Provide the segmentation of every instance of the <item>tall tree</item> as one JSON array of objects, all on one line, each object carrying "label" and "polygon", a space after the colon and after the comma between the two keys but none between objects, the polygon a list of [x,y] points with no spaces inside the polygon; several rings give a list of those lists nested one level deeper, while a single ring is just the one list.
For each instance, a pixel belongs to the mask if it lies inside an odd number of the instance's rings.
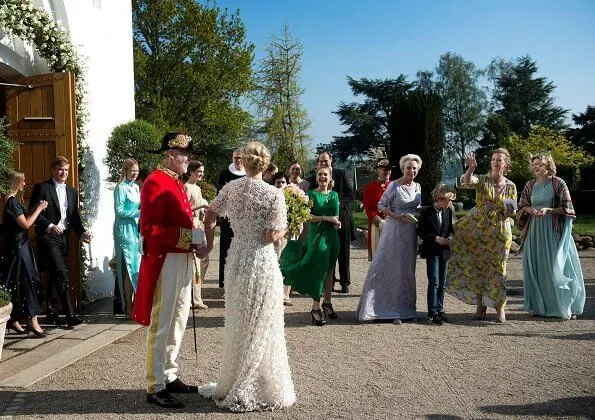
[{"label": "tall tree", "polygon": [[445,142],[447,151],[457,156],[464,170],[464,157],[471,147],[476,146],[486,120],[486,114],[488,103],[486,91],[480,84],[483,71],[477,68],[472,62],[466,61],[456,53],[449,52],[442,55],[435,70],[436,74],[435,90],[442,99],[444,116]]},{"label": "tall tree", "polygon": [[552,94],[556,87],[552,82],[543,77],[537,77],[538,68],[536,63],[529,55],[518,58],[515,62],[510,62],[500,59],[493,60],[489,68],[489,73],[495,84],[493,94],[493,99],[497,108],[496,113],[504,118],[512,132],[523,137],[527,137],[533,128],[538,125],[544,127],[559,130],[566,128],[565,117],[568,110],[555,105]]},{"label": "tall tree", "polygon": [[258,132],[264,136],[266,144],[272,152],[275,163],[283,170],[287,170],[292,163],[298,161],[305,165],[311,138],[307,131],[310,125],[306,111],[301,102],[301,97],[305,90],[300,85],[301,59],[303,55],[303,47],[301,42],[290,34],[288,25],[286,22],[280,35],[272,35],[266,48],[266,53],[259,65],[255,77],[255,89],[252,97],[257,110],[257,114],[260,118]]},{"label": "tall tree", "polygon": [[252,63],[254,46],[245,40],[245,29],[238,12],[230,13],[209,3],[203,5],[194,0],[133,0],[133,19],[136,107],[137,116],[164,129],[175,129],[188,131],[202,150],[217,149],[238,139],[250,123],[250,115],[240,105],[240,98],[251,89]]},{"label": "tall tree", "polygon": [[394,102],[399,94],[405,94],[415,87],[415,82],[408,82],[405,75],[401,74],[397,79],[370,79],[364,78],[356,80],[348,76],[347,79],[352,91],[355,96],[363,95],[365,99],[363,103],[341,103],[336,113],[339,117],[341,124],[348,127],[341,136],[335,136],[328,148],[339,161],[344,161],[353,156],[365,155],[373,148],[383,148],[389,155],[391,139],[389,131],[389,124]]},{"label": "tall tree", "polygon": [[500,115],[493,113],[488,116],[488,117],[482,131],[482,135],[478,143],[478,148],[476,149],[477,169],[477,173],[484,173],[488,171],[492,152],[496,149],[503,146],[504,143],[512,133],[505,119]]},{"label": "tall tree", "polygon": [[437,93],[421,89],[417,89],[409,93],[398,95],[393,104],[389,125],[389,132],[391,140],[391,150],[392,160],[396,163],[401,156],[411,153],[417,154],[422,158],[423,164],[417,179],[425,193],[421,196],[426,204],[432,202],[429,193],[442,178],[444,158],[444,133],[442,99]]},{"label": "tall tree", "polygon": [[595,106],[588,106],[585,112],[578,114],[572,114],[572,119],[577,127],[569,129],[567,134],[570,141],[576,145],[583,148],[592,155],[595,156]]}]

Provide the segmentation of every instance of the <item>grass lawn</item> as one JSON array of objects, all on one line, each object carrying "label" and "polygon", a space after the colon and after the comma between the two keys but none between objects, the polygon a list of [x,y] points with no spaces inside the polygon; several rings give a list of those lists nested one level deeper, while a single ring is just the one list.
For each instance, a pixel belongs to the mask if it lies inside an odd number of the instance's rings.
[{"label": "grass lawn", "polygon": [[[573,233],[581,235],[595,235],[595,214],[581,214],[577,216],[574,222]],[[354,212],[354,218],[355,224],[358,228],[367,229],[367,218],[365,212]],[[468,210],[464,210],[457,212],[457,218],[461,218],[468,213]],[[519,235],[520,232],[515,228],[513,228],[513,235]]]}]

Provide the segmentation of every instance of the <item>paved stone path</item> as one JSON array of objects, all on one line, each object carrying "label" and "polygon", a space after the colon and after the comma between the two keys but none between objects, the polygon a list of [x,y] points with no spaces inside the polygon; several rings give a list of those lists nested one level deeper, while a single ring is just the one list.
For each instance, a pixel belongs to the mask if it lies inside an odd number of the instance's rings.
[{"label": "paved stone path", "polygon": [[[419,322],[397,326],[390,323],[372,324],[356,322],[354,313],[367,269],[366,250],[352,249],[352,295],[334,295],[334,305],[340,317],[323,328],[310,326],[309,311],[311,301],[304,297],[293,297],[295,305],[286,309],[286,334],[298,400],[293,408],[272,412],[244,414],[241,418],[278,419],[398,419],[595,418],[595,351],[593,345],[595,337],[595,251],[580,252],[587,288],[587,304],[584,316],[574,322],[530,317],[522,309],[522,276],[519,257],[510,257],[509,265],[507,324],[494,323],[495,311],[489,309],[487,321],[472,321],[474,308],[447,296],[446,307],[451,321],[448,325],[432,326],[425,321],[425,301],[426,281],[424,260],[417,260]],[[54,329],[49,341],[36,349],[24,350],[8,347],[0,365],[0,386],[10,385],[0,389],[0,419],[35,418],[53,419],[58,418],[198,418],[237,419],[238,415],[219,410],[212,402],[196,396],[181,396],[187,407],[181,411],[169,412],[146,405],[143,379],[145,330],[128,321],[112,318],[104,311],[111,306],[105,303],[86,319],[91,323],[67,333]],[[209,268],[203,296],[210,309],[198,312],[198,357],[195,356],[190,321],[179,359],[182,379],[190,383],[201,383],[216,379],[221,351],[223,319],[222,293],[216,282],[217,260]],[[64,367],[70,357],[83,357]],[[35,340],[21,340],[25,347]]]}]

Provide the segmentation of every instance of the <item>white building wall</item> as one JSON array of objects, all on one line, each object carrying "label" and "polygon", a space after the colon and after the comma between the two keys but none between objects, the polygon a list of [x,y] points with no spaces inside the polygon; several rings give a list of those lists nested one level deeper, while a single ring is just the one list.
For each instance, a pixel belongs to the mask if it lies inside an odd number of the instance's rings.
[{"label": "white building wall", "polygon": [[106,154],[106,142],[115,126],[133,120],[135,116],[131,0],[63,0],[73,44],[77,46],[80,54],[85,57],[87,97],[89,116],[87,141],[92,153],[99,176],[99,203],[94,203],[98,208],[97,217],[92,226],[93,239],[91,249],[93,271],[90,274],[90,298],[95,299],[111,295],[113,291],[113,277],[107,263],[113,257],[113,247],[112,226],[114,221],[113,200],[113,185],[106,182],[108,172],[103,160]]}]

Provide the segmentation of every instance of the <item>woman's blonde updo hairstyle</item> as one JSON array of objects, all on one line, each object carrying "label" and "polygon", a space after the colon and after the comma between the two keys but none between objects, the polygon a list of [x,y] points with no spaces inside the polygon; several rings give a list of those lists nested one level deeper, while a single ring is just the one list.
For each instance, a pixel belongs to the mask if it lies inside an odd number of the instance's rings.
[{"label": "woman's blonde updo hairstyle", "polygon": [[254,172],[263,172],[268,166],[270,162],[271,156],[266,146],[259,142],[253,141],[246,144],[241,150],[242,162],[247,171]]}]

